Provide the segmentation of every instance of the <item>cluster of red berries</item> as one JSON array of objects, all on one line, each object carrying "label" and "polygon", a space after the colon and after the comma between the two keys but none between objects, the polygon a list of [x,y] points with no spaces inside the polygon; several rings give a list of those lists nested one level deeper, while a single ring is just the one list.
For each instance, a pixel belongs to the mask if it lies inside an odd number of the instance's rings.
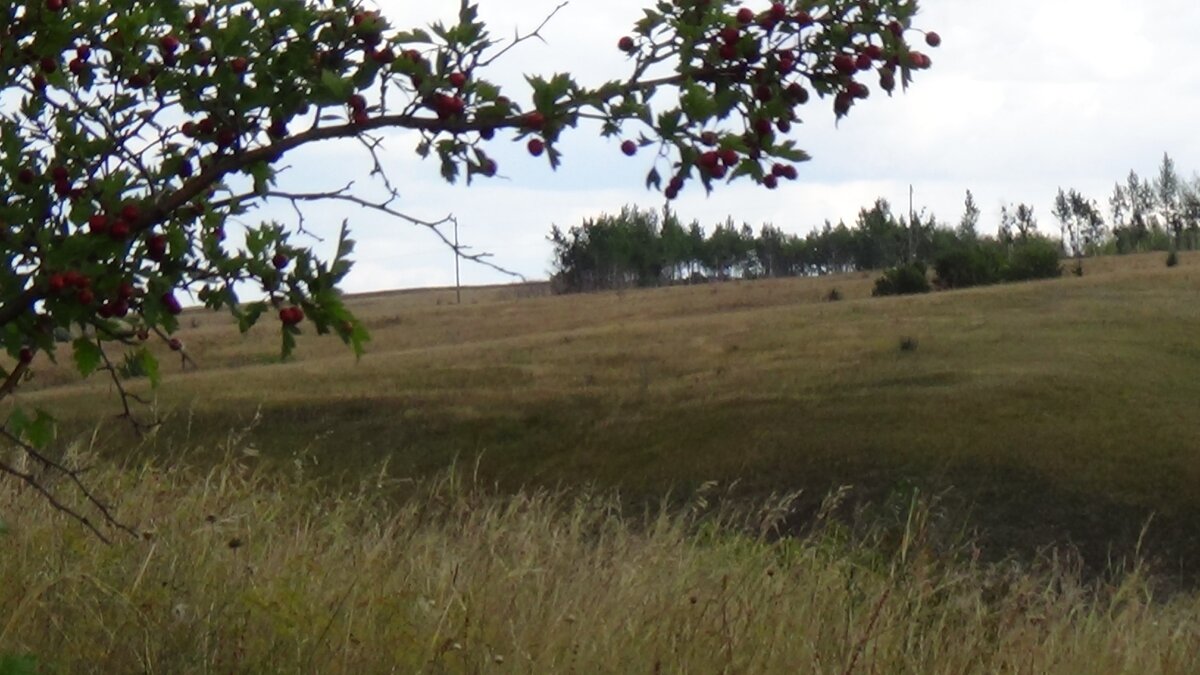
[{"label": "cluster of red berries", "polygon": [[[890,92],[895,89],[897,68],[925,69],[931,67],[931,59],[923,53],[908,50],[890,54],[877,44],[844,47],[828,61],[818,61],[810,65],[811,72],[802,71],[801,60],[808,54],[802,49],[786,46],[774,31],[788,25],[792,32],[822,23],[828,29],[836,24],[828,17],[818,21],[807,11],[792,12],[784,2],[773,2],[766,11],[757,12],[747,7],[740,8],[707,38],[707,52],[700,50],[703,63],[697,70],[696,78],[720,86],[747,86],[754,102],[746,112],[746,129],[737,145],[746,147],[747,156],[757,162],[771,143],[773,133],[789,133],[796,119],[795,107],[808,103],[811,94],[795,76],[804,77],[834,89],[833,108],[839,118],[847,114],[855,101],[869,97],[870,87],[854,79],[858,73],[878,68],[881,89]],[[740,159],[736,150],[716,147],[722,145],[715,132],[707,131],[700,135],[701,143],[713,149],[697,148],[694,163],[705,181],[724,178]],[[798,173],[795,167],[780,162],[758,180],[767,189],[776,189],[780,179],[796,180]],[[668,198],[676,197],[687,179],[687,165],[667,183],[665,193]],[[617,40],[618,50],[633,55],[639,47],[636,38],[626,35]],[[626,139],[621,144],[621,151],[628,156],[636,155],[638,143]],[[905,26],[892,20],[885,28],[898,38],[903,37]],[[940,46],[942,40],[936,32],[926,32],[925,43],[932,47]],[[788,104],[780,110],[777,105],[767,114],[768,104],[782,99]],[[764,40],[775,45],[764,49]]]},{"label": "cluster of red berries", "polygon": [[136,204],[126,203],[120,210],[118,214],[114,216],[103,213],[97,213],[91,216],[88,221],[89,232],[93,235],[102,236],[106,235],[115,241],[124,241],[130,237],[142,214],[140,209]]}]

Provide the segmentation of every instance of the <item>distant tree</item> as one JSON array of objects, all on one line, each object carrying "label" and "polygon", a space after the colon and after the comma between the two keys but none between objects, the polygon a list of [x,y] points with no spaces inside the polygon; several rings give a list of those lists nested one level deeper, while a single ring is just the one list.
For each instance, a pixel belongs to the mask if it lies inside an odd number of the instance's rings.
[{"label": "distant tree", "polygon": [[1030,205],[1022,203],[1017,205],[1015,213],[1015,221],[1017,240],[1026,240],[1032,237],[1038,236],[1039,232],[1038,223],[1034,212],[1034,208]]},{"label": "distant tree", "polygon": [[1000,212],[1000,224],[998,228],[998,238],[1001,243],[1007,246],[1011,246],[1016,241],[1016,218],[1013,210],[1007,205],[1002,205]]},{"label": "distant tree", "polygon": [[971,191],[967,189],[964,204],[964,211],[959,223],[957,231],[959,238],[965,241],[972,241],[978,238],[977,230],[980,214],[980,210],[976,204],[975,200]]},{"label": "distant tree", "polygon": [[1164,153],[1158,176],[1154,184],[1154,191],[1155,203],[1161,216],[1162,221],[1172,234],[1176,248],[1180,246],[1183,228],[1180,205],[1180,180],[1175,168],[1174,162],[1167,153]]},{"label": "distant tree", "polygon": [[1127,178],[1125,193],[1128,201],[1129,215],[1129,228],[1131,228],[1133,240],[1137,242],[1137,250],[1145,250],[1152,246],[1154,236],[1160,228],[1155,212],[1155,191],[1151,181],[1140,179],[1137,173],[1131,170]]},{"label": "distant tree", "polygon": [[855,243],[855,265],[859,270],[881,269],[899,264],[904,257],[908,237],[905,229],[892,213],[888,200],[880,198],[869,208],[861,209],[857,218],[854,231]]}]

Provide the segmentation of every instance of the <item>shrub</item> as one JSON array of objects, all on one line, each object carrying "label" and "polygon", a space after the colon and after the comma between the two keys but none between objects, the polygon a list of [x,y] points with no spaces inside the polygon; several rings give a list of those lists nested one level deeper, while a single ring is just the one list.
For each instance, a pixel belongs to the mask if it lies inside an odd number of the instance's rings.
[{"label": "shrub", "polygon": [[961,288],[998,283],[1002,280],[1004,263],[1001,252],[995,248],[979,244],[944,252],[936,258],[934,265],[937,285],[941,288]]},{"label": "shrub", "polygon": [[835,287],[830,290],[826,296],[826,300],[829,302],[836,302],[841,300],[843,296],[839,289]]},{"label": "shrub", "polygon": [[1008,264],[1004,274],[1004,281],[1019,281],[1060,277],[1063,271],[1060,263],[1059,248],[1053,241],[1038,236],[1016,243],[1010,254]]},{"label": "shrub", "polygon": [[900,352],[915,352],[919,345],[918,340],[915,338],[910,336],[906,336],[901,338],[899,345]]},{"label": "shrub", "polygon": [[931,287],[927,274],[927,269],[924,263],[917,262],[907,264],[894,267],[884,271],[883,275],[876,280],[873,296],[901,295],[927,293],[931,291]]},{"label": "shrub", "polygon": [[1179,260],[1178,255],[1176,250],[1172,249],[1168,254],[1166,261],[1166,266],[1170,268],[1179,265]]}]

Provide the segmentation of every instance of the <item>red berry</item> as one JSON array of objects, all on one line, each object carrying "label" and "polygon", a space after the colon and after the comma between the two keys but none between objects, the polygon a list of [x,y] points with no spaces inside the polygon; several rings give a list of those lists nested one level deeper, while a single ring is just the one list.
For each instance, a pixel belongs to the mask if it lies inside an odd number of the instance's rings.
[{"label": "red berry", "polygon": [[117,241],[122,241],[129,237],[131,233],[131,226],[125,219],[118,219],[111,227],[109,233],[111,238]]},{"label": "red berry", "polygon": [[731,148],[726,148],[719,151],[719,156],[722,163],[727,167],[731,167],[739,162],[739,157],[737,152]]},{"label": "red berry", "polygon": [[181,127],[181,132],[186,136],[190,138],[197,137],[198,133],[197,125],[191,121],[187,121]]},{"label": "red berry", "polygon": [[77,75],[81,74],[86,68],[86,63],[77,58],[71,60],[68,65],[69,70],[72,74]]},{"label": "red berry", "polygon": [[449,75],[448,78],[449,83],[454,87],[460,89],[466,85],[467,81],[467,75],[461,72],[454,72]]},{"label": "red berry", "polygon": [[43,72],[48,73],[52,73],[56,71],[58,66],[57,61],[52,57],[47,56],[42,58],[40,62],[40,66]]},{"label": "red berry", "polygon": [[720,36],[723,42],[727,45],[731,45],[736,43],[739,41],[741,34],[739,29],[735,26],[725,26],[720,32]]},{"label": "red berry", "polygon": [[706,151],[699,156],[697,163],[702,167],[710,171],[714,170],[720,164],[720,155],[715,151]]},{"label": "red berry", "polygon": [[802,27],[811,25],[813,21],[811,14],[806,11],[800,11],[794,16],[794,21]]},{"label": "red berry", "polygon": [[69,176],[67,169],[60,165],[52,168],[51,173],[51,177],[57,182],[66,181]]},{"label": "red berry", "polygon": [[182,311],[182,306],[172,292],[168,291],[161,295],[160,301],[164,309],[171,315],[179,315]]},{"label": "red berry", "polygon": [[76,299],[78,303],[85,306],[90,305],[94,302],[95,298],[93,291],[89,288],[81,288],[76,295]]},{"label": "red berry", "polygon": [[769,12],[772,19],[776,21],[784,21],[787,17],[787,8],[782,2],[776,2],[771,5]]},{"label": "red berry", "polygon": [[177,352],[182,350],[183,346],[182,342],[177,338],[171,338],[168,343],[170,349]]},{"label": "red berry", "polygon": [[853,96],[846,92],[839,92],[835,98],[834,107],[836,115],[839,117],[846,115],[853,104]]},{"label": "red berry", "polygon": [[365,111],[354,111],[352,115],[352,120],[354,124],[359,125],[363,125],[370,121],[369,114]]},{"label": "red berry", "polygon": [[732,60],[738,57],[738,51],[735,45],[731,44],[723,44],[718,51],[722,59],[727,60]]},{"label": "red berry", "polygon": [[361,94],[357,93],[350,96],[347,102],[352,111],[359,111],[366,110],[367,106],[367,99]]},{"label": "red berry", "polygon": [[755,14],[751,9],[744,7],[739,9],[736,15],[737,21],[742,24],[750,24],[754,19]]},{"label": "red berry", "polygon": [[622,36],[618,42],[618,47],[620,51],[628,53],[633,52],[636,46],[633,38],[629,36]]},{"label": "red berry", "polygon": [[865,47],[863,53],[869,56],[873,60],[882,60],[884,54],[883,50],[880,46],[872,44]]},{"label": "red berry", "polygon": [[65,6],[66,0],[47,0],[46,7],[48,11],[57,13],[61,11]]},{"label": "red berry", "polygon": [[543,140],[539,138],[531,138],[527,144],[527,149],[529,153],[535,157],[541,156],[545,149],[545,144]]},{"label": "red berry", "polygon": [[133,297],[135,290],[132,284],[128,282],[121,282],[118,287],[117,293],[117,297],[122,300],[128,300]]},{"label": "red berry", "polygon": [[33,350],[29,347],[22,347],[19,352],[18,356],[20,363],[24,364],[28,364],[33,360],[34,356]]},{"label": "red berry", "polygon": [[527,129],[536,130],[543,130],[545,123],[545,117],[540,111],[532,111],[526,114],[525,114],[522,120],[522,126]]},{"label": "red berry", "polygon": [[388,47],[381,50],[374,51],[372,54],[372,58],[378,63],[383,64],[387,64],[395,61],[396,55],[392,48]]},{"label": "red berry", "polygon": [[838,72],[844,75],[852,74],[858,70],[858,66],[855,57],[847,54],[837,54],[833,60],[833,65]]},{"label": "red berry", "polygon": [[624,140],[621,145],[621,149],[624,154],[631,157],[637,153],[638,147],[637,143],[632,140]]},{"label": "red berry", "polygon": [[934,48],[939,47],[941,43],[941,39],[939,34],[931,31],[926,33],[925,42],[926,40],[927,45]]},{"label": "red berry", "polygon": [[87,61],[91,53],[91,49],[90,45],[86,44],[82,44],[77,46],[75,50],[77,58],[82,61]]},{"label": "red berry", "polygon": [[872,67],[873,59],[866,53],[864,52],[859,54],[856,60],[856,65],[858,70],[867,70]]},{"label": "red berry", "polygon": [[239,56],[230,61],[230,67],[233,72],[240,75],[245,73],[248,69],[249,65],[248,60],[244,57]]},{"label": "red berry", "polygon": [[299,307],[286,307],[280,310],[279,314],[281,322],[287,326],[293,326],[298,324],[303,321],[304,317],[303,310]]},{"label": "red berry", "polygon": [[167,250],[167,238],[161,234],[155,234],[148,238],[146,246],[147,252],[147,257],[153,261],[160,262],[165,258]]},{"label": "red berry", "polygon": [[433,106],[440,119],[452,118],[461,115],[465,109],[465,103],[461,97],[442,94],[436,94],[433,100]]},{"label": "red berry", "polygon": [[892,20],[888,25],[887,28],[894,36],[899,37],[903,37],[904,27],[900,22]]},{"label": "red berry", "polygon": [[774,190],[778,186],[778,181],[775,175],[769,174],[762,179],[762,184],[769,189]]},{"label": "red berry", "polygon": [[107,233],[109,224],[108,217],[102,214],[95,214],[88,219],[89,231],[93,234],[103,234]]},{"label": "red berry", "polygon": [[35,175],[32,169],[26,168],[22,168],[18,173],[18,181],[24,184],[32,184],[35,178]]},{"label": "red berry", "polygon": [[121,218],[129,222],[135,222],[140,219],[141,215],[140,209],[135,203],[126,203],[122,208],[120,214]]},{"label": "red berry", "polygon": [[50,276],[48,282],[48,288],[51,293],[60,293],[68,284],[64,274],[55,273]]},{"label": "red berry", "polygon": [[180,47],[180,42],[178,38],[171,34],[164,36],[159,40],[159,44],[162,50],[167,53],[173,53]]}]

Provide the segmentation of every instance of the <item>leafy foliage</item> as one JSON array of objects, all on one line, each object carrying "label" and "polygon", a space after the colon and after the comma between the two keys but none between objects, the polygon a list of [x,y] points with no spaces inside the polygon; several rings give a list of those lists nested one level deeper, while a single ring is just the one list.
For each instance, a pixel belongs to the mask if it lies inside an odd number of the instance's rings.
[{"label": "leafy foliage", "polygon": [[926,264],[919,262],[914,262],[887,269],[876,281],[872,294],[877,297],[882,296],[918,294],[929,293],[932,289],[928,277]]},{"label": "leafy foliage", "polygon": [[243,331],[278,310],[282,351],[288,354],[303,326],[338,336],[360,354],[369,336],[344,305],[337,289],[350,270],[353,243],[344,228],[331,260],[320,260],[295,226],[272,222],[240,227],[244,217],[271,200],[345,199],[368,205],[344,190],[318,195],[293,195],[280,188],[284,156],[301,146],[339,138],[363,139],[389,189],[373,132],[387,128],[411,129],[422,135],[418,153],[436,158],[446,181],[495,176],[488,145],[505,129],[557,166],[559,136],[587,119],[599,122],[603,135],[629,138],[623,150],[656,149],[647,183],[673,198],[692,180],[710,189],[721,180],[749,179],[770,188],[796,175],[793,164],[809,158],[788,135],[809,100],[828,99],[840,118],[870,93],[859,77],[874,72],[888,94],[931,61],[905,41],[918,5],[910,0],[793,2],[753,11],[722,1],[658,2],[618,44],[632,68],[630,75],[589,88],[566,74],[530,75],[524,97],[511,97],[487,77],[487,67],[514,44],[493,37],[472,3],[463,2],[454,22],[401,30],[357,0],[216,0],[184,4],[47,0],[0,8],[0,83],[4,97],[0,121],[0,348],[26,365],[38,351],[54,357],[56,331],[67,329],[93,337],[73,341],[74,360],[84,377],[104,367],[106,347],[138,349],[150,338],[172,339],[185,296],[233,313]]}]

